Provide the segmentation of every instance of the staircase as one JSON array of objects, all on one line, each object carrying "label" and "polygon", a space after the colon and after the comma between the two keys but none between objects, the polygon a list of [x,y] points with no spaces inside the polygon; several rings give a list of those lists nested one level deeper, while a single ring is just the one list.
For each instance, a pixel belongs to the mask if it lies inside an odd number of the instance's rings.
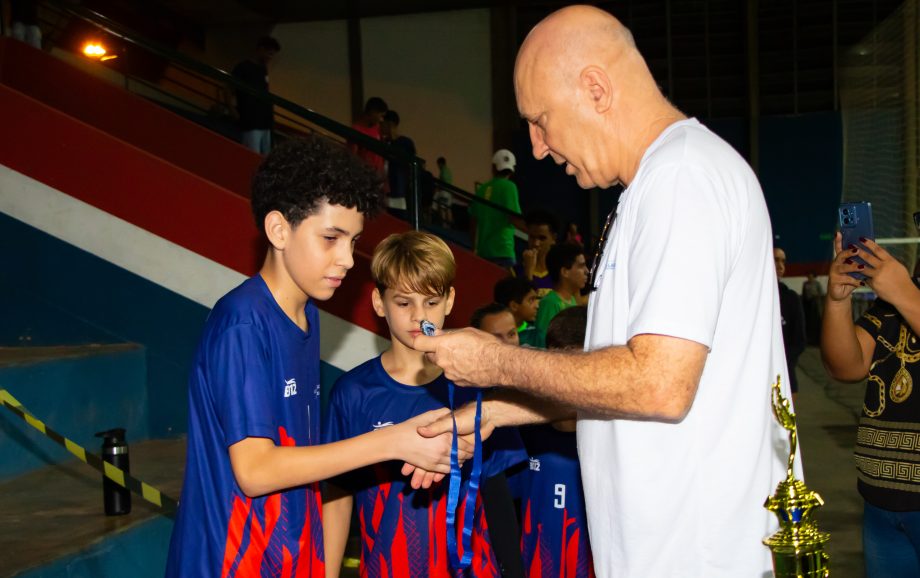
[{"label": "staircase", "polygon": [[[41,419],[92,450],[99,444],[91,434],[112,427],[127,427],[135,473],[177,497],[185,448],[179,437],[187,430],[186,375],[198,338],[211,305],[222,295],[258,270],[266,250],[248,207],[248,183],[261,158],[240,145],[98,75],[13,40],[0,37],[0,107],[4,112],[5,139],[0,139],[0,256],[8,273],[0,278],[0,293],[8,324],[0,333],[0,360],[13,359],[0,368],[0,383]],[[0,407],[0,503],[0,574],[24,576],[161,576],[171,522],[135,497],[135,513],[121,519],[102,516],[98,475]],[[334,299],[321,304],[323,389],[327,389],[339,374],[377,354],[386,344],[387,330],[370,308],[369,259],[375,245],[388,234],[408,229],[408,224],[384,214],[368,223],[355,252],[356,265]],[[448,325],[465,326],[473,309],[491,301],[492,287],[504,272],[454,245],[458,265],[457,302]]]}]

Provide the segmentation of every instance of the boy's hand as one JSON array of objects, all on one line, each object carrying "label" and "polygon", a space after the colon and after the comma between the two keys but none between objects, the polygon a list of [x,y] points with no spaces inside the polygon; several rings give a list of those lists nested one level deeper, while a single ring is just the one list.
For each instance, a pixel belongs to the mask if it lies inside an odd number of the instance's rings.
[{"label": "boy's hand", "polygon": [[[842,235],[838,232],[835,237],[834,243],[835,257],[830,267],[828,278],[828,287],[827,296],[832,301],[838,302],[848,299],[854,290],[861,285],[861,281],[847,274],[853,272],[860,272],[867,274],[868,268],[860,269],[857,263],[852,260],[859,252],[857,248],[855,253],[851,248],[843,249],[842,244]],[[865,252],[861,255],[864,259]]]},{"label": "boy's hand", "polygon": [[537,257],[537,249],[525,249],[522,253],[522,269],[525,279],[532,280],[534,271],[536,267]]},{"label": "boy's hand", "polygon": [[[475,441],[474,434],[476,403],[472,402],[454,411],[457,427],[459,443],[458,450],[465,443],[471,450],[474,446]],[[453,431],[453,421],[449,412],[438,416],[435,412],[428,412],[422,416],[430,416],[434,419],[418,426],[418,433],[422,436],[428,438],[438,438],[445,435],[450,436]],[[415,488],[427,488],[444,478],[443,474],[418,468],[406,462],[401,470],[404,476],[412,475],[411,486]],[[488,414],[484,403],[480,426],[481,437],[484,442],[494,432],[494,426],[488,418]],[[460,458],[460,465],[473,454],[468,453]]]},{"label": "boy's hand", "polygon": [[473,328],[465,328],[445,333],[440,331],[433,337],[418,335],[413,342],[412,349],[425,352],[428,359],[442,368],[446,377],[459,386],[490,387],[500,384],[499,364],[490,359],[496,348],[501,346],[497,338],[491,335]]},{"label": "boy's hand", "polygon": [[[450,460],[452,440],[452,428],[439,435],[421,436],[418,431],[421,427],[441,419],[446,416],[449,421],[450,412],[447,408],[427,412],[414,417],[393,427],[397,430],[399,437],[397,452],[399,458],[406,462],[402,470],[405,476],[414,471],[426,472],[418,475],[418,484],[415,484],[417,475],[413,474],[413,488],[430,487],[432,483],[441,481],[446,473],[450,473]],[[472,436],[460,436],[458,440],[458,458],[461,464],[472,456],[474,445]]]}]

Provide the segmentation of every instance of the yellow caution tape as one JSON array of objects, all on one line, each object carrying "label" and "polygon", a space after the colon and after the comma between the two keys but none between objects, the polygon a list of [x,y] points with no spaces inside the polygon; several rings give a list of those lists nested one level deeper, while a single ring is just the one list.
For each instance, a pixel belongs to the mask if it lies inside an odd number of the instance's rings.
[{"label": "yellow caution tape", "polygon": [[45,436],[63,447],[69,452],[83,462],[92,467],[117,484],[140,496],[145,500],[161,508],[170,516],[174,515],[178,502],[173,498],[167,496],[155,488],[133,477],[128,473],[87,450],[49,427],[29,412],[6,389],[0,389],[0,404],[8,409]]}]

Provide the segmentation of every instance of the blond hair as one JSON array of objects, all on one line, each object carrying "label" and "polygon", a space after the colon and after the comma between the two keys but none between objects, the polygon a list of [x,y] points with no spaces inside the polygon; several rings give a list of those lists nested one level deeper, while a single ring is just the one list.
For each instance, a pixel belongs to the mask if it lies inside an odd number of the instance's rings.
[{"label": "blond hair", "polygon": [[375,249],[371,264],[371,275],[378,289],[382,293],[388,288],[398,290],[402,289],[425,295],[446,295],[450,290],[454,279],[456,268],[455,259],[448,245],[441,239],[433,235],[417,231],[408,231],[400,234],[392,234],[379,243]]}]

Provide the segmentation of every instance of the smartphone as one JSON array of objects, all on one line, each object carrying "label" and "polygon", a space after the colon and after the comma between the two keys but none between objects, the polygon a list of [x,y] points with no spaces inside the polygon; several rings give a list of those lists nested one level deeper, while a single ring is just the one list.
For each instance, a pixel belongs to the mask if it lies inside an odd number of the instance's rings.
[{"label": "smartphone", "polygon": [[[838,213],[840,230],[842,235],[842,247],[844,251],[853,244],[861,249],[869,251],[859,240],[860,238],[875,239],[872,217],[871,203],[863,201],[864,202],[842,203],[839,208]],[[865,280],[866,276],[859,272],[851,272],[851,276],[860,280]],[[858,257],[852,258],[857,263],[869,266],[864,260]]]}]

